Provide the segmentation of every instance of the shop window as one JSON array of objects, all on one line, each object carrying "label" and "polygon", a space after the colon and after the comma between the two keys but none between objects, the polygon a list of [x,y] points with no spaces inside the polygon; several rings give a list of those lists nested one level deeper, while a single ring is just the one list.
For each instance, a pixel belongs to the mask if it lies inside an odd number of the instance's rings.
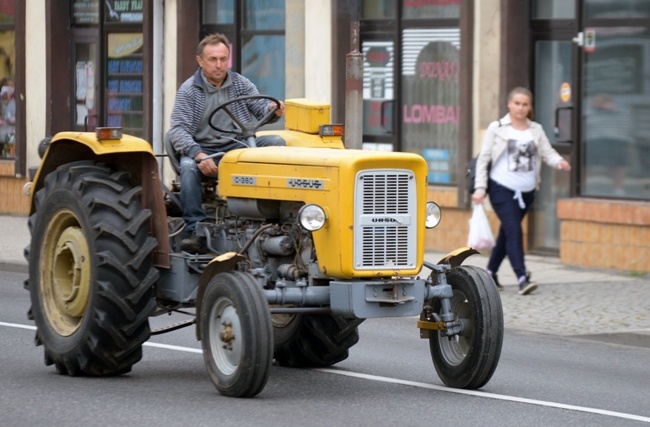
[{"label": "shop window", "polygon": [[453,18],[457,19],[460,18],[460,0],[403,0],[403,17],[407,19],[430,19]]},{"label": "shop window", "polygon": [[395,18],[397,6],[394,0],[362,0],[361,13],[362,19],[388,19]]},{"label": "shop window", "polygon": [[650,17],[650,1],[646,0],[585,0],[585,18],[645,18]]},{"label": "shop window", "polygon": [[[74,44],[73,59],[75,74],[73,91],[76,104],[73,120],[73,127],[78,130],[91,131],[98,126],[109,126],[122,127],[124,132],[128,134],[144,137],[147,124],[146,118],[144,76],[147,68],[144,53],[145,38],[143,32],[144,1],[104,0],[74,0],[72,5],[73,36]],[[103,46],[102,52],[98,51],[98,46]]]},{"label": "shop window", "polygon": [[459,64],[460,32],[459,28],[437,29],[412,28],[404,30],[402,41],[402,90],[403,150],[422,154],[429,163],[429,184],[451,184],[457,181],[457,171],[453,166],[458,158],[459,104]]},{"label": "shop window", "polygon": [[[231,69],[241,73],[255,84],[261,94],[272,96],[282,100],[285,96],[285,0],[245,0],[236,2],[232,0],[203,0],[202,7],[202,21],[201,36],[217,32],[225,34],[231,42]],[[269,127],[274,128],[285,126],[282,120]],[[236,22],[243,22],[243,25],[236,25]]]},{"label": "shop window", "polygon": [[575,0],[533,0],[532,11],[532,19],[575,19],[576,5]]},{"label": "shop window", "polygon": [[107,39],[106,86],[106,125],[110,127],[122,127],[124,132],[130,134],[142,137],[143,133],[143,39],[143,33],[109,33]]},{"label": "shop window", "polygon": [[615,198],[647,199],[650,186],[650,123],[650,86],[647,79],[650,60],[650,26],[592,27],[596,41],[595,48],[585,56],[584,71],[584,89],[582,108],[584,117],[582,149],[584,181],[582,195]]},{"label": "shop window", "polygon": [[0,0],[0,159],[14,159],[16,155],[16,104],[15,89],[16,57],[15,0]]},{"label": "shop window", "polygon": [[429,167],[428,182],[432,184],[453,185],[458,184],[460,157],[459,145],[461,112],[460,99],[460,48],[461,44],[460,15],[460,0],[421,0],[381,1],[375,2],[362,0],[360,4],[361,28],[361,48],[364,55],[364,110],[363,115],[364,149],[395,150],[420,154],[427,160]]}]

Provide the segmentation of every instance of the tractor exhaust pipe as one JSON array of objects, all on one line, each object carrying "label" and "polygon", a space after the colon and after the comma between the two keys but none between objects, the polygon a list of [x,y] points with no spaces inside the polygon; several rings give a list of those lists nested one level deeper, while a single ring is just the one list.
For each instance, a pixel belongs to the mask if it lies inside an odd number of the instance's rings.
[{"label": "tractor exhaust pipe", "polygon": [[363,55],[359,50],[359,43],[360,35],[359,20],[351,22],[351,52],[346,55],[346,83],[345,106],[345,137],[344,141],[346,148],[357,149],[362,149],[362,144],[363,132],[362,128],[363,106]]}]

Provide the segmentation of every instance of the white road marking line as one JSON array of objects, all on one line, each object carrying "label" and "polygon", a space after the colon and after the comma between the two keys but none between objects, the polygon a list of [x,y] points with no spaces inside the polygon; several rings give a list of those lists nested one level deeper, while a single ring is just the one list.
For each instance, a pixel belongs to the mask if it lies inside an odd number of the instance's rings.
[{"label": "white road marking line", "polygon": [[[472,390],[456,389],[447,387],[424,383],[379,376],[326,368],[314,369],[319,372],[381,382],[415,387],[420,388],[484,398],[514,402],[567,410],[594,414],[650,423],[650,417],[641,416],[613,411],[599,409],[565,404],[525,398],[503,395]],[[144,346],[191,353],[202,353],[202,349],[148,342],[144,342]],[[0,326],[23,329],[36,330],[35,326],[10,323],[0,322]]]},{"label": "white road marking line", "polygon": [[478,397],[522,403],[589,413],[608,416],[650,423],[650,417],[641,416],[613,411],[599,409],[565,404],[532,399],[523,398],[471,390],[457,389],[441,386],[392,378],[359,373],[325,368],[320,368],[315,370],[326,373],[395,384],[410,386],[444,392],[460,394]]},{"label": "white road marking line", "polygon": [[4,326],[9,327],[24,329],[32,330],[36,330],[36,327],[34,326],[28,325],[16,324],[10,323],[0,322],[0,326]]},{"label": "white road marking line", "polygon": [[194,353],[198,353],[202,354],[202,350],[200,349],[191,348],[172,345],[163,344],[150,342],[146,342],[142,345],[152,347],[172,350],[176,351],[180,351]]}]

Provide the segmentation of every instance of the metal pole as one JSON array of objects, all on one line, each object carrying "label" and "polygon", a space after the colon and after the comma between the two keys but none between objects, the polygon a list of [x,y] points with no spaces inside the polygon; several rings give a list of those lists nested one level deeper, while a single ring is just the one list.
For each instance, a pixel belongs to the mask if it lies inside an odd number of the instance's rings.
[{"label": "metal pole", "polygon": [[363,129],[362,128],[363,106],[363,55],[359,50],[359,40],[360,36],[359,21],[353,21],[351,24],[351,52],[346,55],[346,85],[345,108],[345,145],[347,148],[358,149],[362,148]]}]

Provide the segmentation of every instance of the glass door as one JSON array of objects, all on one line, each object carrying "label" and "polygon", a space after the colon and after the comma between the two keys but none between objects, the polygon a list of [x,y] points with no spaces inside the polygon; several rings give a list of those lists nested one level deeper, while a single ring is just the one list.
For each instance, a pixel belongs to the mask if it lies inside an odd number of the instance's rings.
[{"label": "glass door", "polygon": [[367,35],[362,42],[361,50],[364,55],[363,81],[363,120],[364,148],[385,151],[393,151],[394,122],[395,90],[394,70],[395,66],[395,43],[392,37],[383,35]]},{"label": "glass door", "polygon": [[[552,145],[569,163],[573,164],[576,135],[576,103],[578,88],[574,78],[575,48],[571,40],[538,40],[535,45],[535,67],[534,102],[535,120],[542,125]],[[570,197],[571,181],[569,173],[559,171],[543,163],[541,174],[541,182],[532,211],[530,213],[531,225],[530,230],[530,249],[539,252],[559,252],[560,225],[557,217],[557,199]]]},{"label": "glass door", "polygon": [[563,172],[542,164],[540,187],[533,207],[529,214],[529,242],[528,247],[532,252],[558,254],[560,241],[560,223],[557,217],[557,199],[571,197],[572,189],[576,187],[576,162],[578,145],[580,108],[579,51],[575,38],[579,27],[575,17],[578,16],[576,1],[533,1],[532,23],[533,47],[533,85],[535,121],[542,125],[552,145],[573,167],[571,173]]},{"label": "glass door", "polygon": [[99,36],[96,30],[89,29],[75,30],[73,48],[73,90],[75,102],[72,119],[72,128],[77,131],[93,131],[99,122],[101,105],[100,98],[100,80],[99,76],[100,68],[98,44],[99,46]]}]

